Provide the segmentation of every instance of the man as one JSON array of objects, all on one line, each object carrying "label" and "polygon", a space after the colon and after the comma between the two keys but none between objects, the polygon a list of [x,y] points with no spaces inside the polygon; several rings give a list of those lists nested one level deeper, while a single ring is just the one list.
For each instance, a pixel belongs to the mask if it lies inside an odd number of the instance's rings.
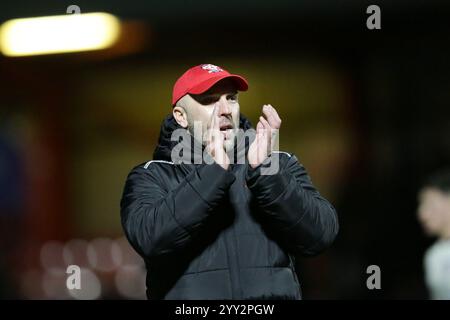
[{"label": "man", "polygon": [[446,170],[438,173],[430,177],[419,193],[419,197],[418,218],[428,236],[437,237],[437,241],[426,251],[424,258],[425,280],[429,290],[432,299],[450,299],[450,170]]},{"label": "man", "polygon": [[[256,127],[256,134],[250,144],[238,133],[252,130],[249,121],[239,112],[238,91],[246,91],[249,85],[242,76],[234,75],[215,65],[204,64],[190,68],[178,79],[173,88],[172,113],[162,124],[158,145],[155,150],[153,160],[134,168],[128,176],[121,204],[122,225],[131,244],[145,261],[147,269],[147,295],[149,299],[301,299],[301,290],[294,267],[294,256],[311,256],[320,253],[332,243],[338,231],[337,215],[332,205],[318,193],[306,172],[295,156],[282,152],[275,152],[273,140],[282,123],[274,107],[265,104]],[[202,163],[173,160],[178,153],[173,151],[181,143],[190,151],[191,142],[185,143],[173,138],[174,132],[186,132],[195,138],[199,125],[202,131],[201,139]],[[263,174],[264,168],[276,160],[278,164],[273,174]],[[233,155],[242,154],[238,149],[244,150],[245,161],[235,162]],[[183,160],[194,159],[190,155]]]}]

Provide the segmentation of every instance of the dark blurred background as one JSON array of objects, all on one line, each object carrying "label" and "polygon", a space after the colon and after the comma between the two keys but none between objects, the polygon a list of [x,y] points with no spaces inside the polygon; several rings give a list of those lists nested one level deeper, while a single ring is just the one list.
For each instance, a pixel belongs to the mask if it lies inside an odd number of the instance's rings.
[{"label": "dark blurred background", "polygon": [[[424,235],[416,219],[417,193],[423,179],[433,171],[449,164],[450,156],[450,4],[444,1],[286,1],[181,1],[75,1],[47,0],[32,2],[15,0],[0,3],[0,24],[10,19],[65,14],[68,5],[77,4],[83,12],[107,12],[120,18],[122,31],[119,40],[112,47],[97,51],[21,57],[0,56],[0,298],[43,299],[143,299],[145,268],[123,237],[120,224],[119,203],[125,178],[133,166],[151,159],[163,117],[171,112],[170,101],[173,82],[189,67],[202,63],[216,64],[246,77],[251,85],[249,91],[240,95],[241,111],[255,123],[263,104],[270,103],[277,108],[283,121],[280,137],[281,150],[295,153],[307,169],[315,185],[337,207],[341,229],[335,244],[323,255],[298,261],[298,271],[305,299],[428,299],[423,270],[423,253],[432,241]],[[66,268],[69,264],[81,265],[84,288],[74,295],[65,290]],[[381,30],[368,30],[366,9],[371,3],[381,7]],[[381,268],[381,290],[367,290],[367,267],[374,264]]]}]

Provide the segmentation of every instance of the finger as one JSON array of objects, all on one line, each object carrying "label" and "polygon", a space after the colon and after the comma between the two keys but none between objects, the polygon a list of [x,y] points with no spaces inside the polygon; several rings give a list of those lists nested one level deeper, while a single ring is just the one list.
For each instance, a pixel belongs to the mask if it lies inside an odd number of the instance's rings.
[{"label": "finger", "polygon": [[261,116],[261,121],[264,127],[264,137],[267,144],[265,146],[267,149],[268,151],[271,146],[272,136],[272,130],[267,120],[262,117]]},{"label": "finger", "polygon": [[215,116],[214,116],[216,111],[217,105],[215,105],[213,109],[213,111],[209,120],[207,127],[208,129],[212,128],[215,120]]},{"label": "finger", "polygon": [[271,127],[272,125],[274,128],[277,124],[277,120],[274,115],[273,111],[270,107],[269,105],[264,105],[263,109],[263,113],[267,119]]},{"label": "finger", "polygon": [[219,129],[219,118],[218,116],[219,112],[219,108],[217,104],[215,104],[210,120],[210,129]]},{"label": "finger", "polygon": [[214,119],[215,129],[220,130],[220,119],[219,110],[219,106],[216,102],[215,107],[213,113]]},{"label": "finger", "polygon": [[269,106],[272,111],[273,115],[275,119],[278,124],[278,128],[280,127],[281,123],[282,122],[280,117],[279,116],[278,112],[276,110],[273,106],[269,104]]},{"label": "finger", "polygon": [[268,135],[272,134],[271,133],[271,127],[267,120],[264,117],[260,116],[260,120],[264,127],[264,133]]},{"label": "finger", "polygon": [[213,108],[213,112],[207,124],[206,128],[206,132],[204,132],[204,136],[207,143],[210,143],[211,141],[211,128],[213,127],[214,117],[214,110]]},{"label": "finger", "polygon": [[256,128],[257,129],[257,133],[260,133],[263,128],[264,128],[263,124],[259,121]]},{"label": "finger", "polygon": [[215,147],[219,148],[223,148],[224,142],[224,135],[221,133],[220,128],[220,121],[219,108],[218,104],[216,104],[213,113],[214,121],[213,134],[215,143]]},{"label": "finger", "polygon": [[254,141],[255,142],[258,144],[258,141],[262,139],[263,138],[263,134],[264,128],[263,124],[259,121],[256,127],[256,133]]},{"label": "finger", "polygon": [[281,123],[281,119],[279,118],[278,114],[275,109],[270,105],[265,105],[263,108],[263,113],[266,117],[271,127],[276,129],[280,128]]},{"label": "finger", "polygon": [[214,143],[215,139],[215,132],[217,129],[218,123],[217,118],[218,108],[217,103],[214,107],[208,126],[208,139],[207,139],[210,143]]}]

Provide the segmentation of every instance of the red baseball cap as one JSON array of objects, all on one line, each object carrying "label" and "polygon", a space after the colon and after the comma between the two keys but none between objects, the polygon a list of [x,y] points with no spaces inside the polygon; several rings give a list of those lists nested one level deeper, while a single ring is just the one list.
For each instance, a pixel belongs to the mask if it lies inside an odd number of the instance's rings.
[{"label": "red baseball cap", "polygon": [[173,107],[177,102],[180,99],[185,95],[190,93],[193,94],[200,94],[206,91],[219,81],[228,78],[234,79],[239,91],[246,91],[248,88],[248,83],[246,79],[239,75],[232,74],[220,67],[210,64],[200,64],[202,65],[195,66],[186,71],[176,82],[173,88],[172,103]]}]

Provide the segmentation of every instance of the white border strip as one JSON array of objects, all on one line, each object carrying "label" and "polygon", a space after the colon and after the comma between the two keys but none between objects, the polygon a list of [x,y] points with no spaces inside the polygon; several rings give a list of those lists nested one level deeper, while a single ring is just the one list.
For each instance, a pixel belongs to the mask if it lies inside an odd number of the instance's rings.
[{"label": "white border strip", "polygon": [[292,157],[292,155],[287,152],[281,151],[272,151],[272,153],[283,153],[289,156],[290,157]]},{"label": "white border strip", "polygon": [[153,162],[164,163],[171,164],[173,165],[174,163],[169,161],[161,160],[150,160],[152,161],[148,161],[144,166],[145,169],[147,169],[149,165]]}]

